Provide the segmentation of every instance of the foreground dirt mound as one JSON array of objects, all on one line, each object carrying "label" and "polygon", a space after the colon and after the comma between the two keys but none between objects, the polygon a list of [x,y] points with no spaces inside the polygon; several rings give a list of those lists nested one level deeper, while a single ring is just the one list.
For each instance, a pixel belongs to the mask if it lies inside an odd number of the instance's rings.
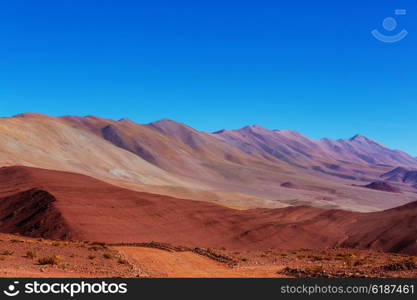
[{"label": "foreground dirt mound", "polygon": [[417,253],[415,238],[417,234],[417,203],[413,203],[394,209],[382,212],[365,214],[338,210],[328,210],[304,206],[272,209],[235,210],[213,204],[133,191],[117,187],[83,175],[71,173],[23,167],[0,168],[0,202],[0,231],[23,234],[37,237],[60,238],[118,243],[146,243],[152,241],[201,248],[256,249],[275,248],[286,249],[309,248],[323,248],[340,246],[410,253]]},{"label": "foreground dirt mound", "polygon": [[417,255],[417,245],[416,241],[417,233],[417,201],[400,207],[381,212],[376,213],[360,214],[356,223],[348,227],[346,231],[348,237],[341,245],[348,247],[383,250],[389,252],[399,252]]},{"label": "foreground dirt mound", "polygon": [[65,222],[57,208],[53,204],[56,200],[54,196],[43,190],[34,188],[29,190],[25,191],[3,198],[0,203],[1,219],[1,223],[0,227],[3,232],[17,232],[29,236],[47,236],[51,238],[62,239],[67,239],[71,237],[71,232]]}]

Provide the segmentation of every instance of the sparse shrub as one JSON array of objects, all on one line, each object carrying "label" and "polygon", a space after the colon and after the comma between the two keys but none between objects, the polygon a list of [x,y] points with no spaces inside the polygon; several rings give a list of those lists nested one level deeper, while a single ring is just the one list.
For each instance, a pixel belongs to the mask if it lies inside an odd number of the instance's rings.
[{"label": "sparse shrub", "polygon": [[107,252],[108,253],[104,253],[103,256],[105,259],[112,259],[113,257],[113,255],[112,254]]},{"label": "sparse shrub", "polygon": [[36,258],[36,256],[37,256],[35,251],[31,250],[30,250],[26,252],[26,257],[32,259]]},{"label": "sparse shrub", "polygon": [[51,256],[40,258],[38,261],[38,263],[41,265],[57,265],[59,262],[60,261],[60,257],[56,255],[52,256]]},{"label": "sparse shrub", "polygon": [[351,258],[356,256],[354,254],[344,253],[339,253],[335,256],[345,258]]},{"label": "sparse shrub", "polygon": [[62,262],[59,266],[60,268],[65,269],[69,267],[71,265],[69,263],[65,262],[63,264]]},{"label": "sparse shrub", "polygon": [[321,266],[312,266],[314,267],[307,268],[306,271],[309,272],[317,274],[321,274],[325,272],[323,267]]},{"label": "sparse shrub", "polygon": [[2,252],[1,250],[0,255],[9,256],[14,254],[14,251],[6,250],[3,251]]},{"label": "sparse shrub", "polygon": [[98,251],[104,249],[100,246],[90,246],[88,249],[92,251]]},{"label": "sparse shrub", "polygon": [[92,260],[96,258],[96,256],[91,254],[89,256],[88,254],[88,259]]},{"label": "sparse shrub", "polygon": [[313,261],[321,261],[325,259],[321,256],[315,255],[310,255],[306,256],[309,257],[307,258]]},{"label": "sparse shrub", "polygon": [[367,262],[367,260],[365,259],[360,259],[356,261],[355,261],[353,265],[356,266],[361,266],[366,264]]},{"label": "sparse shrub", "polygon": [[386,271],[396,271],[409,270],[413,270],[417,269],[417,264],[411,260],[405,260],[400,262],[399,262],[383,266],[381,267]]},{"label": "sparse shrub", "polygon": [[23,242],[23,241],[16,239],[11,239],[10,242],[15,243],[19,243]]},{"label": "sparse shrub", "polygon": [[282,270],[281,270],[280,274],[282,274],[296,277],[297,278],[315,278],[326,277],[326,272],[322,266],[314,266],[304,269],[295,269],[287,267]]},{"label": "sparse shrub", "polygon": [[345,257],[344,260],[345,265],[348,267],[352,267],[354,263],[353,262],[352,258],[348,257]]},{"label": "sparse shrub", "polygon": [[92,245],[88,247],[89,250],[96,251],[108,249],[107,245],[104,243],[99,242],[95,242],[91,244]]},{"label": "sparse shrub", "polygon": [[240,259],[242,260],[240,261],[247,262],[250,260],[248,258],[244,257]]}]

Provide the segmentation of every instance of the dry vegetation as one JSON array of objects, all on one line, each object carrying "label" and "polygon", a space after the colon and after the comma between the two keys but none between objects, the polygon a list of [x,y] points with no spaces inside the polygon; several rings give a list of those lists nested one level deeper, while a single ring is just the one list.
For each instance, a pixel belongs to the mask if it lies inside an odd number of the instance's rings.
[{"label": "dry vegetation", "polygon": [[290,277],[303,278],[324,277],[328,278],[363,277],[417,277],[417,257],[413,256],[391,253],[385,253],[378,251],[360,250],[336,248],[334,249],[325,249],[321,250],[303,249],[291,251],[287,250],[283,251],[271,249],[260,251],[245,251],[241,252],[219,251],[230,255],[239,261],[239,266],[266,266],[277,265],[277,277]]},{"label": "dry vegetation", "polygon": [[36,239],[4,234],[0,234],[0,277],[134,277],[141,276],[140,271],[129,263],[123,255],[113,249],[109,249],[106,245],[86,242],[52,241],[40,238]]},{"label": "dry vegetation", "polygon": [[[318,250],[309,249],[291,250],[283,250],[271,249],[251,251],[234,251],[223,248],[219,249],[190,248],[152,242],[148,243],[129,245],[107,245],[102,243],[59,241],[18,237],[12,235],[0,234],[0,277],[184,277],[287,277],[304,278],[325,277],[329,278],[344,277],[417,277],[417,257],[399,254],[384,253],[376,251],[344,249],[339,248]],[[131,255],[136,250],[140,255]]]}]

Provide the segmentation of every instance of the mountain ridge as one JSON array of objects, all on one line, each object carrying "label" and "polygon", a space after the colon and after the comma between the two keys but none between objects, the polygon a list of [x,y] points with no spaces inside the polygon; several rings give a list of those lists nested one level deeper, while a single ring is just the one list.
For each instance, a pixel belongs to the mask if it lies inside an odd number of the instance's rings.
[{"label": "mountain ridge", "polygon": [[358,133],[353,136],[349,138],[343,139],[345,138],[332,139],[325,137],[317,139],[313,139],[305,135],[298,131],[290,129],[268,129],[258,124],[248,125],[244,126],[239,129],[226,129],[226,128],[211,132],[203,131],[198,130],[184,123],[176,121],[172,119],[168,118],[164,118],[148,123],[139,123],[128,118],[124,117],[117,120],[109,118],[104,118],[93,115],[80,116],[74,115],[65,115],[56,117],[41,113],[30,112],[24,113],[16,114],[10,117],[1,117],[4,118],[37,118],[41,117],[48,118],[66,118],[70,119],[72,118],[87,119],[91,118],[94,119],[98,119],[116,122],[127,122],[145,126],[151,126],[159,124],[173,124],[185,126],[193,130],[209,134],[215,134],[223,132],[229,132],[240,131],[246,129],[260,129],[265,131],[285,133],[286,132],[291,133],[302,136],[310,140],[315,141],[327,140],[334,141],[365,141],[369,143],[377,144],[393,151],[399,151],[405,153],[416,160],[416,166],[417,164],[417,156],[413,156],[405,151],[398,149],[392,149],[373,139],[366,136],[362,134]]}]

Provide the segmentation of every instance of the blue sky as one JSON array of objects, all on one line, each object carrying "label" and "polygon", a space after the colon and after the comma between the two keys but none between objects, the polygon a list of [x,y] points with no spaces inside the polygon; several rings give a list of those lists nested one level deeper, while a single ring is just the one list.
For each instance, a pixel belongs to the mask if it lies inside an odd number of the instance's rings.
[{"label": "blue sky", "polygon": [[[237,128],[250,124],[258,124],[271,129],[294,129],[314,138],[346,138],[360,132],[391,147],[417,154],[417,1],[330,1],[250,1],[242,0],[180,1],[92,1],[41,1],[0,1],[0,90],[1,116],[8,116],[23,112],[38,112],[53,115],[94,115],[117,119],[124,117],[143,123],[163,118],[169,118],[186,123],[200,130],[213,131],[224,128]],[[396,34],[404,28],[410,33],[405,39],[395,44],[382,43],[371,36],[371,30],[376,29],[385,34]],[[399,25],[393,32],[386,32],[381,23],[387,17],[395,17]],[[407,9],[407,16],[395,16],[394,9]]]}]

